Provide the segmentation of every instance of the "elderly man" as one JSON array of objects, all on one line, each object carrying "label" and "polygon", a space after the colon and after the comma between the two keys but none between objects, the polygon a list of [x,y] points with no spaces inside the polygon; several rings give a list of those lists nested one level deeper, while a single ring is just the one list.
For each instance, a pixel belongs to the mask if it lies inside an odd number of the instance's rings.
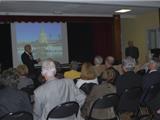
[{"label": "elderly man", "polygon": [[[135,63],[136,65],[135,59],[131,58],[132,57],[127,57],[127,58],[123,60],[122,64],[122,68],[124,72],[124,74],[119,76],[117,79],[116,85],[117,89],[118,96],[119,95],[121,96],[128,88],[128,90],[135,87],[141,87],[142,81],[142,80],[141,76],[138,75],[134,73]],[[135,110],[137,109],[138,103],[139,102],[134,101],[131,99],[126,98],[122,98],[122,100],[120,97],[119,110],[121,114],[121,119],[127,120],[131,120],[130,115],[132,115]]]},{"label": "elderly man", "polygon": [[[2,74],[1,78],[0,79],[0,117],[1,117],[9,113],[14,113],[19,111],[23,111],[27,112],[32,113],[32,106],[29,100],[29,98],[27,94],[17,89],[18,79],[17,80],[18,76],[17,77],[16,73],[15,69],[7,69],[9,70],[5,70]],[[24,120],[26,120],[25,118]]]},{"label": "elderly man", "polygon": [[[143,86],[144,96],[147,91],[148,93],[148,90],[152,85],[160,83],[160,78],[159,80],[160,76],[160,72],[158,71],[157,70],[159,65],[157,64],[159,64],[158,61],[154,60],[150,60],[148,66],[149,71],[148,74],[145,75],[143,79]],[[149,102],[147,101],[149,98],[151,96],[148,96],[148,98],[145,98],[144,102]]]},{"label": "elderly man", "polygon": [[139,51],[137,47],[135,47],[133,41],[128,41],[128,46],[125,50],[125,56],[128,57],[129,56],[135,59],[137,63],[138,61],[139,55]]},{"label": "elderly man", "polygon": [[40,84],[38,80],[37,82],[37,78],[40,73],[36,70],[34,65],[39,63],[37,62],[40,62],[40,59],[34,59],[32,55],[32,48],[30,44],[26,44],[24,47],[24,52],[21,56],[21,57],[23,64],[25,64],[28,68],[28,77],[30,77],[34,82],[34,84],[36,87]]},{"label": "elderly man", "polygon": [[[160,85],[160,72],[157,70],[159,66],[159,61],[153,59],[149,61],[148,68],[148,74],[145,75],[143,79],[143,94],[141,99],[141,103],[142,102],[150,106],[150,107],[153,112],[154,116],[154,120],[160,120],[160,104],[159,100],[160,96],[160,89],[159,91]],[[149,91],[151,87],[153,92],[154,90],[154,93]],[[156,112],[157,110],[157,114]]]},{"label": "elderly man", "polygon": [[127,57],[127,58],[123,60],[122,65],[122,69],[124,72],[124,74],[118,77],[116,87],[117,85],[117,91],[120,96],[124,91],[127,87],[127,89],[134,87],[141,87],[142,82],[142,78],[134,72],[134,69],[136,64],[135,59],[131,58],[132,57]]},{"label": "elderly man", "polygon": [[[55,65],[53,61],[50,59],[49,59],[42,62],[42,70],[41,72],[44,77],[46,81],[45,83],[34,91],[35,96],[34,113],[34,120],[46,120],[48,114],[51,109],[60,104],[69,101],[76,101],[81,106],[82,106],[85,99],[85,95],[79,91],[79,90],[75,85],[72,80],[62,79],[58,79],[55,77],[56,71]],[[73,120],[71,118],[67,120]],[[76,119],[75,117],[74,120]],[[66,120],[68,119],[64,119]]]},{"label": "elderly man", "polygon": [[94,68],[97,75],[97,77],[99,77],[105,69],[105,65],[103,65],[103,58],[100,56],[95,56],[94,59]]},{"label": "elderly man", "polygon": [[24,64],[28,67],[29,71],[29,73],[34,73],[35,69],[34,64],[36,64],[41,60],[39,59],[35,60],[32,55],[32,48],[30,44],[26,44],[24,47],[24,52],[21,56],[21,57],[23,64]]}]

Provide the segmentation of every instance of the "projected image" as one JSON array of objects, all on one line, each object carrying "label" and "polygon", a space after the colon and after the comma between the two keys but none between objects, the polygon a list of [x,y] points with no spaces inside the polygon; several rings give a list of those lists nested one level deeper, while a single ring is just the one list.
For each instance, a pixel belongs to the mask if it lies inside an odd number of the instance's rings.
[{"label": "projected image", "polygon": [[16,37],[17,45],[18,61],[21,62],[21,55],[24,51],[24,45],[27,44],[31,44],[34,58],[39,58],[43,59],[48,58],[52,58],[61,59],[63,56],[63,48],[64,50],[62,43],[63,45],[62,31],[62,27],[60,23],[16,23]]}]

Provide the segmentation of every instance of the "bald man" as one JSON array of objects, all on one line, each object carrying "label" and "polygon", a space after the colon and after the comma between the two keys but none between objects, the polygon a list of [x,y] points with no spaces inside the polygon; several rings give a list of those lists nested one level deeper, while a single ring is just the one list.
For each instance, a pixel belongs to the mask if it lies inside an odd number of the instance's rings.
[{"label": "bald man", "polygon": [[128,44],[128,46],[125,50],[125,56],[128,57],[130,56],[131,57],[135,59],[137,63],[138,61],[139,55],[139,51],[137,47],[135,47],[133,41],[129,41]]}]

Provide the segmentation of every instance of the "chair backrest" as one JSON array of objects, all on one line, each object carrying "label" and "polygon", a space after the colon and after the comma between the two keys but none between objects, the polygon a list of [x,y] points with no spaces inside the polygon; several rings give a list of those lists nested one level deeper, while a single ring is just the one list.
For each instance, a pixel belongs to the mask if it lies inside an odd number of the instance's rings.
[{"label": "chair backrest", "polygon": [[156,84],[151,85],[148,89],[144,98],[144,101],[147,102],[154,98],[155,96],[156,98],[156,96],[160,91],[160,83],[156,83]]},{"label": "chair backrest", "polygon": [[115,111],[115,115],[116,113],[116,111],[118,106],[119,100],[119,96],[117,94],[113,93],[112,94],[108,94],[101,97],[96,100],[93,104],[89,113],[89,118],[91,118],[93,110],[94,109],[104,109],[108,108],[113,107]]},{"label": "chair backrest", "polygon": [[142,88],[138,87],[132,87],[134,88],[125,89],[121,95],[120,98],[118,110],[120,112],[124,112],[128,111],[137,112],[139,108],[140,103],[140,99],[142,95]]},{"label": "chair backrest", "polygon": [[79,88],[87,95],[89,95],[93,87],[97,85],[96,83],[85,83]]},{"label": "chair backrest", "polygon": [[31,113],[23,111],[18,111],[20,112],[10,113],[9,113],[1,117],[0,120],[33,120],[33,115]]},{"label": "chair backrest", "polygon": [[33,94],[34,89],[34,85],[29,85],[20,89],[25,92],[29,95],[33,95],[34,93]]},{"label": "chair backrest", "polygon": [[78,103],[74,101],[69,101],[71,102],[66,102],[59,105],[53,108],[49,113],[47,117],[47,120],[50,118],[63,118],[68,117],[73,115],[77,116],[79,109],[79,104]]}]

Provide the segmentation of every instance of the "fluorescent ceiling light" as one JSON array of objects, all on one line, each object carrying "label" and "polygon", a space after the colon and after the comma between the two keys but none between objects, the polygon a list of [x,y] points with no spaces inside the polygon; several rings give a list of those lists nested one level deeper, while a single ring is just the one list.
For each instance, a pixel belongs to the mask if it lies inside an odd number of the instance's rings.
[{"label": "fluorescent ceiling light", "polygon": [[121,9],[114,12],[118,13],[125,13],[131,11],[130,9]]}]

